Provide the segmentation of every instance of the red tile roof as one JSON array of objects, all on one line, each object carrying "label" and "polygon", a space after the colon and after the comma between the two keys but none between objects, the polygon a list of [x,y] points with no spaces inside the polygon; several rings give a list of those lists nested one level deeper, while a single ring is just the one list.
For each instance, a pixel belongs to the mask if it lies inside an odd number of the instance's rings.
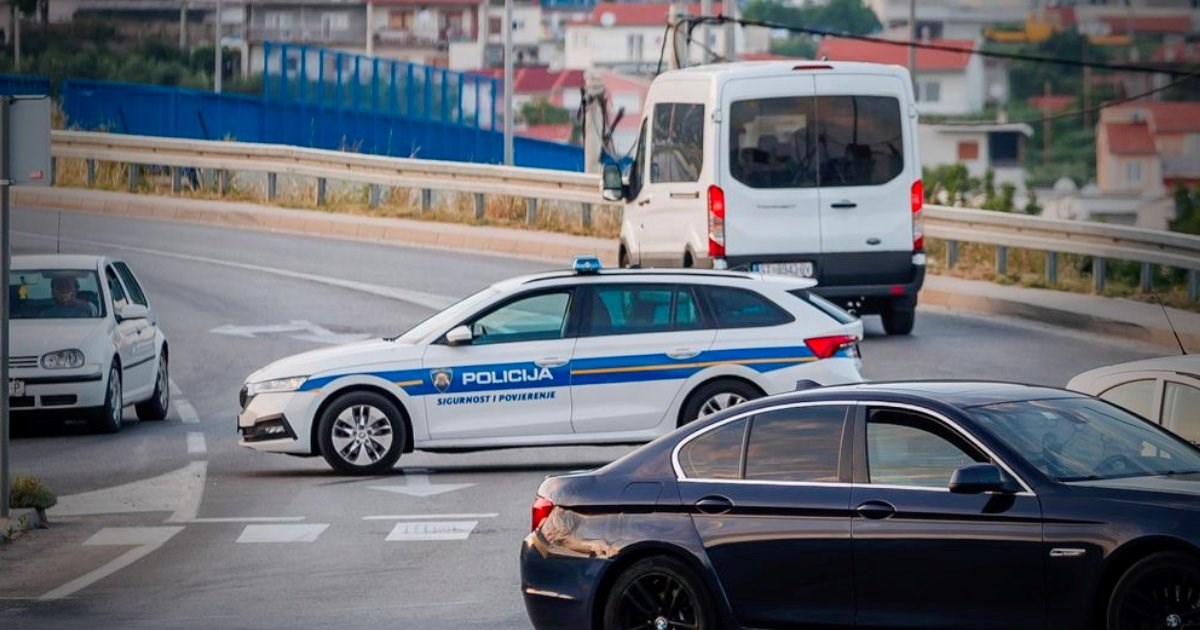
[{"label": "red tile roof", "polygon": [[523,130],[518,132],[519,135],[543,140],[565,143],[569,142],[573,130],[573,126],[570,122],[563,124],[552,124],[532,125]]},{"label": "red tile roof", "polygon": [[1186,13],[1172,16],[1100,16],[1100,20],[1109,26],[1114,34],[1189,34],[1193,28],[1191,16]]},{"label": "red tile roof", "polygon": [[1052,95],[1048,96],[1034,96],[1029,98],[1030,105],[1037,109],[1043,113],[1048,113],[1055,112],[1067,109],[1075,103],[1076,97],[1067,95]]},{"label": "red tile roof", "polygon": [[[514,94],[542,94],[565,90],[579,90],[584,84],[584,71],[578,70],[550,71],[546,66],[527,66],[514,69]],[[473,73],[499,79],[503,79],[503,69],[485,69]]]},{"label": "red tile roof", "polygon": [[1109,152],[1116,155],[1132,156],[1149,155],[1155,155],[1157,150],[1146,123],[1104,123],[1103,127],[1107,139]]},{"label": "red tile roof", "polygon": [[432,6],[451,6],[472,7],[484,4],[484,0],[370,0],[370,4],[378,6],[405,6],[409,7]]},{"label": "red tile roof", "polygon": [[[902,65],[907,65],[908,51],[907,46],[832,37],[825,37],[818,48],[817,58],[825,57],[837,61],[858,61]],[[953,52],[925,49],[917,49],[917,69],[928,71],[960,71],[966,68],[972,56],[969,52]],[[970,51],[975,49],[975,43],[970,40],[933,40],[929,43]]]},{"label": "red tile roof", "polygon": [[1200,62],[1200,44],[1196,43],[1178,43],[1174,44],[1164,44],[1157,49],[1153,55],[1152,61],[1162,63],[1195,63]]},{"label": "red tile roof", "polygon": [[1188,101],[1184,102],[1153,102],[1137,103],[1115,107],[1113,114],[1118,114],[1133,111],[1143,112],[1151,132],[1156,135],[1163,134],[1177,134],[1200,133],[1200,102]]}]

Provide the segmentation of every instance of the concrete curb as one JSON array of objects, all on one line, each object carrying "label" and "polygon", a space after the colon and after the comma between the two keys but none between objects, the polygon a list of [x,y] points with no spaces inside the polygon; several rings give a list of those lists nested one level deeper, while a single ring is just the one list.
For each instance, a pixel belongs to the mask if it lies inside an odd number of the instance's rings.
[{"label": "concrete curb", "polygon": [[0,545],[10,543],[31,530],[45,526],[45,522],[38,510],[31,508],[26,509],[10,509],[10,517],[6,519],[0,519]]},{"label": "concrete curb", "polygon": [[[16,205],[142,218],[228,226],[278,232],[396,244],[454,251],[468,251],[563,263],[579,253],[598,254],[605,265],[616,265],[616,240],[550,232],[321,212],[313,210],[296,210],[250,203],[154,196],[84,189],[16,187],[12,198]],[[1020,318],[1086,332],[1146,342],[1173,348],[1177,347],[1174,335],[1164,320],[1162,325],[1148,325],[1099,315],[1085,305],[1076,311],[991,294],[1005,291],[989,285],[970,294],[938,288],[936,278],[931,278],[919,296],[920,303],[945,307],[952,310]],[[1200,348],[1200,335],[1180,328],[1179,336],[1187,348]]]}]

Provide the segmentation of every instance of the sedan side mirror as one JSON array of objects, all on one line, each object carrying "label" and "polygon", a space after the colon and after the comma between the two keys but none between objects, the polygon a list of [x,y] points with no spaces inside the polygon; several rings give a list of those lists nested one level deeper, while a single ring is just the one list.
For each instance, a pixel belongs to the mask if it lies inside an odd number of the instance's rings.
[{"label": "sedan side mirror", "polygon": [[147,306],[139,304],[128,304],[115,311],[118,321],[142,319],[147,319],[149,314]]},{"label": "sedan side mirror", "polygon": [[445,337],[447,344],[451,346],[468,345],[473,341],[473,335],[471,329],[465,325],[460,325],[447,332]]},{"label": "sedan side mirror", "polygon": [[977,463],[961,467],[954,472],[949,484],[949,489],[952,493],[963,494],[978,494],[992,492],[1009,494],[1018,492],[1019,488],[1015,482],[1007,477],[999,467],[991,463]]},{"label": "sedan side mirror", "polygon": [[621,201],[624,197],[624,187],[621,170],[618,165],[609,163],[604,165],[602,173],[602,190],[603,198],[607,201]]}]

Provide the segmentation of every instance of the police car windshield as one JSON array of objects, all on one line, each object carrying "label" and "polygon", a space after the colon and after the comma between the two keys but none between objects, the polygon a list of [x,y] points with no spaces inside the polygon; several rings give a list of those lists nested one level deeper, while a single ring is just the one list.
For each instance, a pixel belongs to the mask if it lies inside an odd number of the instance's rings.
[{"label": "police car windshield", "polygon": [[489,287],[465,298],[424,320],[392,340],[401,343],[415,343],[435,332],[450,321],[457,321],[500,292],[496,289]]}]

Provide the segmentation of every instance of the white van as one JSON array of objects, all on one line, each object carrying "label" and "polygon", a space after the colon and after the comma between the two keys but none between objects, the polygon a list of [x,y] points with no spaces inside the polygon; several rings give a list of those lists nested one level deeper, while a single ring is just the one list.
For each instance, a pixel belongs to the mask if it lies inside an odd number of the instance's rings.
[{"label": "white van", "polygon": [[753,62],[712,65],[667,72],[656,78],[649,91],[633,162],[625,178],[614,164],[605,168],[603,187],[606,199],[626,201],[618,255],[623,266],[755,269],[818,279],[816,292],[859,314],[879,313],[888,334],[908,334],[913,327],[917,295],[925,276],[921,212],[923,196],[917,137],[918,116],[909,73],[903,67],[868,63],[802,62]]}]

